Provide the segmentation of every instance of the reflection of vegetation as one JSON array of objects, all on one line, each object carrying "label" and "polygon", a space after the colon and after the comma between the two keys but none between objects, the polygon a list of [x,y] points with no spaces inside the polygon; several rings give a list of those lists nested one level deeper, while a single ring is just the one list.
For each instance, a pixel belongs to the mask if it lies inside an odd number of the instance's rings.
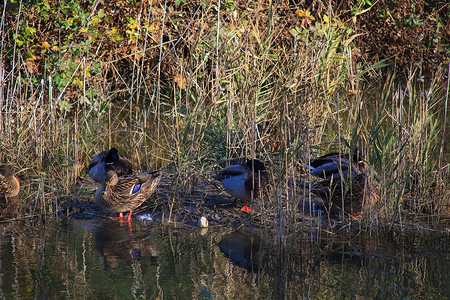
[{"label": "reflection of vegetation", "polygon": [[[97,225],[84,221],[79,223],[75,222],[64,229],[51,222],[45,226],[16,224],[3,225],[1,232],[0,263],[2,267],[0,290],[4,295],[19,298],[47,297],[92,298],[142,298],[146,299],[169,298],[212,298],[295,298],[350,298],[355,296],[390,298],[404,297],[419,298],[425,293],[430,298],[439,298],[446,294],[446,279],[449,261],[445,259],[447,247],[446,236],[404,233],[388,235],[367,235],[327,237],[320,246],[306,241],[299,235],[293,236],[286,248],[279,251],[270,241],[260,244],[266,256],[259,272],[253,273],[236,266],[226,258],[217,245],[225,233],[211,230],[203,237],[197,230],[141,227],[134,224],[133,233],[129,231],[128,225],[109,222]],[[105,267],[104,254],[116,257],[113,268]],[[98,238],[102,238],[103,246],[99,247]],[[144,252],[151,248],[152,254]],[[131,250],[141,249],[140,253]]]},{"label": "reflection of vegetation", "polygon": [[[9,5],[2,48],[2,76],[0,116],[1,160],[15,165],[29,181],[24,185],[25,201],[31,211],[53,212],[60,195],[68,194],[80,175],[85,175],[83,167],[95,153],[116,146],[137,164],[147,169],[175,164],[174,192],[189,193],[196,188],[196,179],[210,173],[216,162],[239,156],[256,156],[270,163],[274,194],[260,207],[271,222],[296,221],[295,212],[300,196],[286,183],[305,175],[304,165],[308,158],[339,148],[343,152],[356,145],[362,149],[370,167],[370,183],[379,194],[381,205],[366,220],[384,217],[389,221],[403,221],[405,216],[423,214],[437,216],[436,222],[448,212],[448,194],[444,189],[449,176],[441,150],[444,140],[442,109],[446,100],[443,59],[448,55],[448,20],[443,17],[445,10],[440,3],[416,3],[414,7],[360,0],[345,5],[334,12],[327,3],[309,7],[290,7],[289,2],[241,5],[232,1],[201,3],[177,0],[168,7],[157,1],[130,3],[126,1],[95,2],[51,1],[20,2]],[[397,73],[405,60],[409,68],[411,57],[416,63],[400,77]],[[390,68],[392,51],[399,49],[395,68]],[[424,28],[424,35],[413,43],[396,43],[414,40],[419,28]],[[429,62],[432,52],[438,59]],[[396,40],[383,39],[383,33]],[[378,91],[369,94],[375,84]]]}]

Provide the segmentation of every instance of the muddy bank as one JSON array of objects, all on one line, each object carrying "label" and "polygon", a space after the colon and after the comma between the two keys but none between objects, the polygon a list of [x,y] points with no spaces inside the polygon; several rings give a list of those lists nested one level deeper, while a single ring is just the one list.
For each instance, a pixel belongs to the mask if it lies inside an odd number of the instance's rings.
[{"label": "muddy bank", "polygon": [[[199,176],[195,182],[191,181],[184,185],[176,184],[177,179],[173,173],[166,172],[154,194],[138,208],[133,212],[133,221],[139,221],[150,224],[171,224],[177,226],[197,226],[198,220],[202,217],[207,218],[210,227],[221,227],[258,229],[278,231],[287,235],[292,232],[301,231],[308,232],[312,230],[340,232],[338,231],[385,230],[400,227],[444,231],[448,230],[449,219],[442,218],[437,225],[431,225],[427,222],[419,223],[417,221],[405,219],[402,224],[395,224],[387,222],[386,215],[386,208],[381,205],[377,205],[357,216],[342,214],[339,210],[331,209],[326,203],[326,198],[310,191],[310,184],[300,181],[288,183],[285,191],[276,191],[272,188],[266,197],[254,200],[252,204],[253,213],[245,213],[240,211],[243,203],[226,194],[220,184],[209,176]],[[99,218],[106,218],[112,215],[98,208],[93,201],[94,194],[98,184],[87,178],[80,178],[72,193],[60,200],[58,217],[64,220],[74,218],[80,219]]]}]

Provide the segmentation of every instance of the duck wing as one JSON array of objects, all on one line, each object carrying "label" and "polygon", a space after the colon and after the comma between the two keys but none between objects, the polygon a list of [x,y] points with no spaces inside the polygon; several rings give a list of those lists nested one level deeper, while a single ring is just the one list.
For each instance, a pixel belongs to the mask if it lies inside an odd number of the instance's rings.
[{"label": "duck wing", "polygon": [[250,172],[249,168],[245,165],[240,164],[242,165],[233,165],[226,168],[220,171],[216,174],[215,179],[219,181],[222,181],[231,177],[242,176],[243,176],[243,179],[246,179],[250,177]]}]

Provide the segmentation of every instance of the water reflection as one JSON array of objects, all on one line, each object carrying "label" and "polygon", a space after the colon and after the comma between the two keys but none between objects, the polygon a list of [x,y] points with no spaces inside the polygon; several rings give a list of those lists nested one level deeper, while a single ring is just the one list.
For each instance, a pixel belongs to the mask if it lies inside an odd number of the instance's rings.
[{"label": "water reflection", "polygon": [[155,235],[151,234],[140,236],[133,235],[132,227],[127,224],[114,221],[107,221],[95,228],[95,248],[103,258],[104,262],[104,270],[109,271],[119,267],[120,262],[131,263],[137,262],[142,259],[152,261],[157,261],[159,254],[158,250],[152,239]]},{"label": "water reflection", "polygon": [[198,228],[174,228],[145,225],[134,219],[132,227],[105,219],[91,220],[73,220],[64,225],[53,221],[41,222],[28,221],[12,223],[0,223],[0,292],[4,298],[60,298],[103,299],[118,298],[122,299],[225,298],[235,299],[256,298],[285,298],[289,299],[310,298],[446,298],[450,294],[448,280],[449,261],[448,248],[448,237],[444,235],[395,233],[387,234],[330,236],[314,241],[304,234],[293,235],[288,238],[285,246],[278,246],[276,237],[242,230],[230,233],[224,228],[210,228],[203,236]]},{"label": "water reflection", "polygon": [[224,235],[221,240],[218,244],[221,251],[234,263],[238,266],[242,267],[252,272],[257,272],[262,268],[263,256],[262,252],[263,248],[262,242],[259,236],[255,233],[249,233],[245,234],[239,231],[234,232],[229,234]]}]

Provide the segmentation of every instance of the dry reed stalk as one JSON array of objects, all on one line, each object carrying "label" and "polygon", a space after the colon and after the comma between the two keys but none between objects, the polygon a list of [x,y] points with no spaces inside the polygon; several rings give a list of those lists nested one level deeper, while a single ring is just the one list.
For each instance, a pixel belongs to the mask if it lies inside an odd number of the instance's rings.
[{"label": "dry reed stalk", "polygon": [[[248,18],[242,15],[227,15],[218,3],[210,3],[201,9],[188,5],[184,7],[191,18],[184,28],[179,28],[177,14],[169,14],[168,1],[148,11],[142,5],[136,15],[138,27],[131,54],[124,54],[115,49],[107,59],[102,58],[107,42],[99,42],[92,55],[86,55],[69,70],[65,84],[57,85],[58,71],[52,70],[51,76],[28,69],[26,61],[20,51],[14,52],[11,67],[0,72],[1,78],[7,82],[1,87],[0,137],[2,141],[0,159],[12,161],[26,171],[28,177],[41,179],[30,184],[43,210],[52,201],[42,191],[66,194],[80,176],[86,175],[81,168],[95,153],[117,145],[140,167],[154,168],[175,164],[176,168],[168,219],[185,200],[176,196],[190,192],[183,190],[200,188],[193,178],[211,172],[219,161],[239,157],[256,157],[270,163],[273,191],[259,206],[262,213],[261,224],[276,224],[282,242],[301,222],[296,216],[301,197],[311,197],[308,190],[297,192],[297,180],[306,174],[304,166],[311,158],[336,150],[344,152],[358,144],[367,158],[369,182],[379,185],[381,205],[385,207],[386,219],[404,222],[401,212],[405,206],[418,215],[428,210],[437,211],[446,204],[437,197],[434,204],[428,203],[426,195],[449,178],[442,170],[442,148],[444,131],[439,128],[443,123],[437,117],[437,106],[448,101],[440,81],[442,73],[437,72],[428,85],[411,84],[422,75],[412,69],[404,86],[395,73],[381,78],[376,65],[363,70],[353,60],[351,42],[355,37],[343,28],[329,23],[326,31],[302,29],[293,33],[289,7],[282,4],[259,4],[262,11],[271,11],[272,15],[250,11]],[[87,72],[97,61],[102,64],[96,78],[89,77]],[[365,81],[377,83],[379,89],[371,99]],[[411,184],[418,185],[424,194],[412,197]],[[118,65],[123,60],[130,65],[130,73],[122,72]],[[430,178],[435,170],[441,181],[434,184]],[[96,86],[96,95],[88,96],[89,86]],[[72,81],[81,78],[81,88],[75,88]],[[165,37],[179,37],[183,38],[166,42]],[[320,30],[324,25],[318,21],[315,26]],[[43,78],[37,83],[37,74]]]}]

